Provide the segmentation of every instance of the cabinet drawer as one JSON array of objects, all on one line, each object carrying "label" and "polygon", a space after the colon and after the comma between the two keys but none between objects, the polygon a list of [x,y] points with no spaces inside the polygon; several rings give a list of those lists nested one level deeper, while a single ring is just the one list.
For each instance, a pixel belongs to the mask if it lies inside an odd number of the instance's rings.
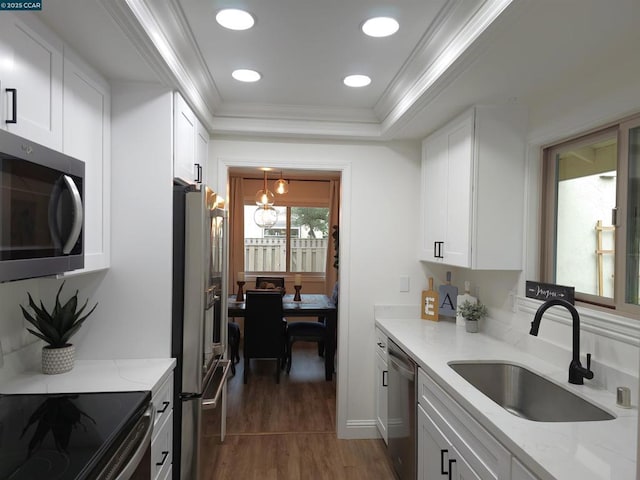
[{"label": "cabinet drawer", "polygon": [[388,338],[380,329],[376,328],[375,330],[376,338],[376,350],[377,354],[381,356],[386,362],[387,358],[387,348]]},{"label": "cabinet drawer", "polygon": [[172,442],[173,424],[172,411],[169,411],[169,415],[164,419],[164,423],[158,425],[157,432],[154,427],[154,438],[151,445],[151,479],[163,479],[166,475],[166,470],[170,469],[172,464]]},{"label": "cabinet drawer", "polygon": [[[153,396],[152,400],[155,410],[154,429],[158,428],[164,420],[171,412],[173,408],[173,375],[172,373]],[[156,432],[154,430],[154,438]]]},{"label": "cabinet drawer", "polygon": [[465,410],[427,375],[423,370],[419,368],[418,379],[418,402],[474,470],[484,479],[504,479],[510,477],[511,454]]}]

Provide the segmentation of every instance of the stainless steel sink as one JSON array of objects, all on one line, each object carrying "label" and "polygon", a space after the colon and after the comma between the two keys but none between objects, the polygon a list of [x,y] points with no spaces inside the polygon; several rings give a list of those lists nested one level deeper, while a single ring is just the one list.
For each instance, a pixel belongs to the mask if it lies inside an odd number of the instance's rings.
[{"label": "stainless steel sink", "polygon": [[615,416],[585,400],[560,386],[525,368],[517,365],[503,362],[468,362],[450,362],[449,366],[477,389],[506,410],[512,414],[529,420],[543,422],[575,422],[609,420],[614,419]]}]

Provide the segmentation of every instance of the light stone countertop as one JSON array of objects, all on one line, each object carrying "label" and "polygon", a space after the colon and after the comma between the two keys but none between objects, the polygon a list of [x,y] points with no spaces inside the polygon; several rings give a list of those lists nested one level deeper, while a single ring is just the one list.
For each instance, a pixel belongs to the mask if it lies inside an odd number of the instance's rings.
[{"label": "light stone countertop", "polygon": [[0,394],[63,393],[74,393],[120,391],[152,391],[153,395],[171,373],[176,364],[175,359],[169,358],[163,359],[130,359],[108,360],[76,360],[73,370],[62,374],[47,375],[35,370],[27,370],[0,384]]},{"label": "light stone countertop", "polygon": [[[409,318],[392,318],[376,318],[376,326],[413,358],[417,364],[530,470],[542,479],[590,480],[595,479],[622,480],[635,478],[638,416],[637,404],[630,409],[618,408],[614,393],[590,385],[588,380],[581,386],[569,384],[567,380],[569,357],[565,365],[556,365],[537,355],[532,355],[509,343],[500,341],[482,333],[469,333],[453,322],[434,322]],[[451,369],[448,362],[458,360],[498,360],[507,361],[524,366],[603,408],[616,416],[614,420],[590,422],[535,422],[514,416],[488,398]]]}]

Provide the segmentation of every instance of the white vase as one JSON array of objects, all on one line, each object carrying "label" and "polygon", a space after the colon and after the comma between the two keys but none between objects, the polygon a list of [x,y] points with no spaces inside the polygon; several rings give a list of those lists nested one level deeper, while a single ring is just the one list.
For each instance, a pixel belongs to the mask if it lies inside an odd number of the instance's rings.
[{"label": "white vase", "polygon": [[476,320],[465,320],[465,327],[467,332],[473,333],[477,333],[478,331],[478,321]]},{"label": "white vase", "polygon": [[74,345],[69,344],[64,347],[56,348],[49,346],[42,347],[42,373],[47,374],[58,374],[70,371],[73,367],[74,363],[75,349]]}]

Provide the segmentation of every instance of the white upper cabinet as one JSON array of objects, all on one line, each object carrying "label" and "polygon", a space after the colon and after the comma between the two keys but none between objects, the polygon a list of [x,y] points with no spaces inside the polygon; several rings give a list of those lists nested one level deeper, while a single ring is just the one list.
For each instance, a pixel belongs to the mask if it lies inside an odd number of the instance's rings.
[{"label": "white upper cabinet", "polygon": [[26,23],[6,11],[0,17],[0,127],[35,142],[56,150],[62,150],[62,42],[37,22]]},{"label": "white upper cabinet", "polygon": [[0,18],[0,127],[35,142],[59,151],[62,149],[62,105],[63,43],[39,22],[31,21],[26,23],[11,13],[3,12]]},{"label": "white upper cabinet", "polygon": [[196,116],[180,94],[177,91],[174,95],[174,178],[178,179],[188,184],[202,183],[202,179],[204,164],[198,164],[198,154],[201,150],[201,137],[198,126],[199,122]]},{"label": "white upper cabinet", "polygon": [[85,271],[92,271],[109,267],[110,263],[110,106],[110,89],[107,82],[75,56],[67,58],[70,52],[66,49],[64,65],[64,121],[63,152],[85,162],[85,183],[84,187],[85,221],[84,237],[85,259]]},{"label": "white upper cabinet", "polygon": [[522,241],[523,235],[525,138],[527,123],[527,110],[521,106],[476,106],[453,120],[424,140],[422,154],[421,221],[419,259],[467,268],[495,270],[518,270],[522,268]]},{"label": "white upper cabinet", "polygon": [[197,120],[196,127],[196,156],[195,161],[196,169],[200,171],[200,183],[207,183],[207,174],[209,138],[209,133],[201,122]]}]

